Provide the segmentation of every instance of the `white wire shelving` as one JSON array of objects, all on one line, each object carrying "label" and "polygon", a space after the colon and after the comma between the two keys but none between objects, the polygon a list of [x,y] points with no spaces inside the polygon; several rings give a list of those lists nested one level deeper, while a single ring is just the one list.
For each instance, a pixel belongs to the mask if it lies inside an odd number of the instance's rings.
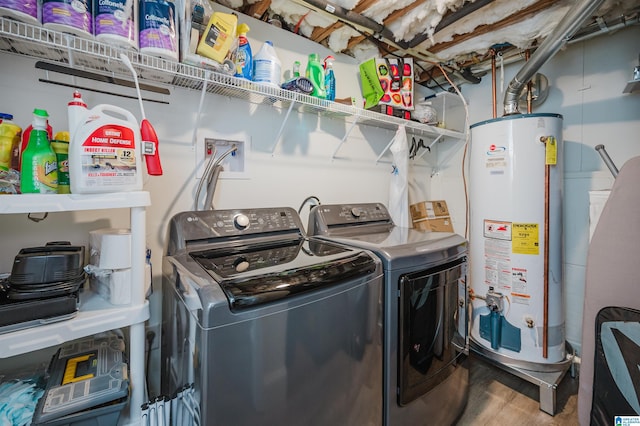
[{"label": "white wire shelving", "polygon": [[409,133],[433,139],[445,137],[464,139],[464,133],[391,116],[349,105],[324,100],[291,91],[258,84],[228,75],[220,71],[169,60],[140,53],[132,49],[126,49],[30,24],[20,22],[4,17],[0,17],[0,50],[65,64],[74,68],[100,72],[107,74],[129,77],[130,72],[119,58],[121,53],[126,53],[142,80],[155,81],[177,87],[206,92],[244,100],[251,103],[267,105],[291,111],[294,106],[298,111],[342,119],[355,124],[362,124],[394,130],[403,124]]}]

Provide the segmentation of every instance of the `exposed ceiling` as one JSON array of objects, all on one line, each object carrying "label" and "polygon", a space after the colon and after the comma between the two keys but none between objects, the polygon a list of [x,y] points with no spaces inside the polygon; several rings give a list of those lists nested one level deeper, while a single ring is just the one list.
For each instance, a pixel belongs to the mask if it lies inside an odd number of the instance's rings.
[{"label": "exposed ceiling", "polygon": [[[284,29],[295,32],[324,45],[336,52],[341,52],[362,60],[377,56],[411,56],[418,62],[416,82],[433,88],[442,80],[442,70],[469,82],[477,81],[476,77],[485,73],[493,55],[518,61],[533,51],[549,35],[568,12],[585,0],[356,0],[216,0],[216,2],[255,18],[280,24]],[[628,25],[639,25],[640,0],[605,0],[595,13],[582,24],[569,42],[617,30]]]}]

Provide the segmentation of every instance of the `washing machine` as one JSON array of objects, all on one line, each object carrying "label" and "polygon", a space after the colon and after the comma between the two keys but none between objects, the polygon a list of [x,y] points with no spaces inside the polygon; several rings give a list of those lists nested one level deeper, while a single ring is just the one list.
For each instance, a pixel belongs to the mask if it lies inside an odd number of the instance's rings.
[{"label": "washing machine", "polygon": [[169,223],[167,249],[163,259],[163,308],[161,360],[161,388],[165,395],[181,395],[173,403],[180,414],[176,424],[203,425],[378,425],[382,424],[382,303],[383,269],[380,260],[368,250],[350,248],[307,237],[297,212],[289,207],[181,212],[175,215]]},{"label": "washing machine", "polygon": [[467,295],[467,241],[455,233],[427,232],[395,226],[386,207],[379,203],[360,204],[318,205],[310,210],[307,233],[311,236],[351,247],[363,248],[376,254],[383,263],[384,277],[383,376],[383,420],[385,425],[401,426],[412,425],[452,425],[462,413],[468,400],[469,382],[468,355],[469,351]]}]

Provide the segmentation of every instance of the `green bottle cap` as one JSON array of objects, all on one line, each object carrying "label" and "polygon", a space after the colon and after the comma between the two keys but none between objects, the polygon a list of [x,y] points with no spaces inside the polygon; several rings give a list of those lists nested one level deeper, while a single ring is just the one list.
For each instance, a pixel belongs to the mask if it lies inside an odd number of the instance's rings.
[{"label": "green bottle cap", "polygon": [[46,110],[42,109],[36,109],[38,108],[34,109],[33,114],[36,116],[45,118],[45,119],[49,117],[49,116]]}]

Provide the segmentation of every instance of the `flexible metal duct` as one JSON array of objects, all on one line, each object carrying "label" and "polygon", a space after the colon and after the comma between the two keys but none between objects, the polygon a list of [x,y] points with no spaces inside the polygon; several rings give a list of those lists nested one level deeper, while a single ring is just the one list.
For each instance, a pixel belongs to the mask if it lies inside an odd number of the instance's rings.
[{"label": "flexible metal duct", "polygon": [[544,41],[513,79],[506,90],[504,100],[504,115],[519,114],[518,105],[518,101],[521,93],[526,84],[535,74],[568,40],[580,27],[584,22],[588,18],[597,10],[604,0],[589,0],[581,2],[571,9],[567,14],[560,22],[558,26]]}]

